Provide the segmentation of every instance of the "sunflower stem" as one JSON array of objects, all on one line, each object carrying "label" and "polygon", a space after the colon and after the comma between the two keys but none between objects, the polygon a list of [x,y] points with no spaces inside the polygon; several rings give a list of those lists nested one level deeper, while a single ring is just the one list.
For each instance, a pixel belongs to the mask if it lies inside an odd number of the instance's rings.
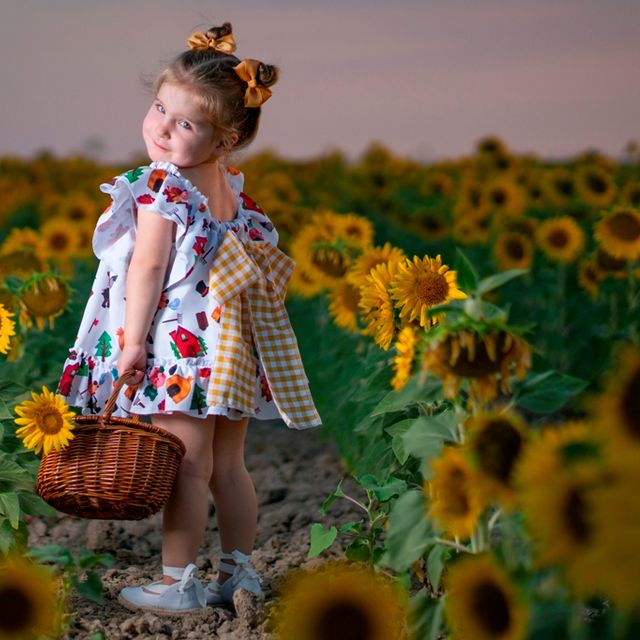
[{"label": "sunflower stem", "polygon": [[502,514],[502,510],[503,509],[499,508],[495,510],[495,511],[491,516],[488,523],[488,530],[489,532],[494,528]]},{"label": "sunflower stem", "polygon": [[464,553],[469,553],[473,551],[467,547],[463,545],[446,539],[436,538],[435,542],[442,545],[453,549],[459,552]]}]

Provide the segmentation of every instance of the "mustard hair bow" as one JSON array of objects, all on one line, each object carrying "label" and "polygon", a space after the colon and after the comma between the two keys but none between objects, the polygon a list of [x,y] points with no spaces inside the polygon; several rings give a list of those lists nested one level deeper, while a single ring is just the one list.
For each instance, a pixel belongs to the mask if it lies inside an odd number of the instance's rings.
[{"label": "mustard hair bow", "polygon": [[208,36],[208,35],[199,31],[193,33],[188,39],[188,45],[190,49],[197,51],[211,49],[222,53],[229,54],[233,53],[236,49],[236,43],[231,33],[216,39]]},{"label": "mustard hair bow", "polygon": [[257,84],[257,77],[260,61],[252,59],[244,59],[241,63],[234,67],[234,70],[243,81],[247,82],[248,86],[244,98],[244,105],[249,108],[258,107],[268,99],[272,94],[271,90],[266,87]]}]

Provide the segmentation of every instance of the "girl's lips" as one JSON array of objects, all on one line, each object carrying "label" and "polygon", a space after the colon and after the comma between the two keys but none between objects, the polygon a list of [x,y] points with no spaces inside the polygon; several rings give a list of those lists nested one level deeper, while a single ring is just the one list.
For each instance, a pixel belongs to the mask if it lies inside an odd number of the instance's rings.
[{"label": "girl's lips", "polygon": [[159,142],[154,141],[154,143],[157,147],[163,151],[167,151],[169,150],[158,143]]}]

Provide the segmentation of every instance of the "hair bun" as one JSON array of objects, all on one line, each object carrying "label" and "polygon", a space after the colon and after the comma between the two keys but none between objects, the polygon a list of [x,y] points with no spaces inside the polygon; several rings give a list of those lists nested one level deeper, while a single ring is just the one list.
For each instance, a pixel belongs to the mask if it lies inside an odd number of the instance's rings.
[{"label": "hair bun", "polygon": [[220,27],[212,26],[206,31],[206,35],[211,38],[217,39],[232,33],[232,26],[230,22],[224,22]]},{"label": "hair bun", "polygon": [[271,65],[260,62],[258,69],[257,78],[258,84],[267,87],[274,85],[277,81],[279,76],[279,69],[276,65]]}]

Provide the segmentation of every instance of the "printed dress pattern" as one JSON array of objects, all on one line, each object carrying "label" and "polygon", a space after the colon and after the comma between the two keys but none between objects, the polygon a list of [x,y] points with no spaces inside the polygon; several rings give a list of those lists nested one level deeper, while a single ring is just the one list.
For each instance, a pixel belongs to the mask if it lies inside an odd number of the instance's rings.
[{"label": "printed dress pattern", "polygon": [[231,420],[249,416],[265,419],[279,418],[280,414],[273,400],[252,336],[247,336],[255,359],[254,383],[256,392],[253,412],[247,406],[207,405],[207,392],[221,334],[221,320],[226,308],[209,291],[209,275],[217,251],[227,232],[233,233],[244,243],[269,243],[276,247],[278,236],[272,223],[256,203],[242,192],[244,176],[236,170],[228,169],[226,176],[238,204],[235,220],[222,223],[211,216],[207,200],[170,162],[155,162],[121,174],[99,188],[112,197],[112,203],[99,218],[93,238],[93,249],[100,262],[75,343],[64,364],[58,390],[70,405],[81,407],[84,414],[99,414],[105,406],[117,377],[116,365],[124,343],[123,334],[127,269],[133,252],[136,231],[135,212],[138,207],[145,207],[176,223],[176,236],[159,302],[146,342],[148,361],[144,380],[137,387],[126,387],[121,391],[113,415],[127,417],[133,414],[148,414],[178,411],[203,418],[211,414],[227,415]]}]

